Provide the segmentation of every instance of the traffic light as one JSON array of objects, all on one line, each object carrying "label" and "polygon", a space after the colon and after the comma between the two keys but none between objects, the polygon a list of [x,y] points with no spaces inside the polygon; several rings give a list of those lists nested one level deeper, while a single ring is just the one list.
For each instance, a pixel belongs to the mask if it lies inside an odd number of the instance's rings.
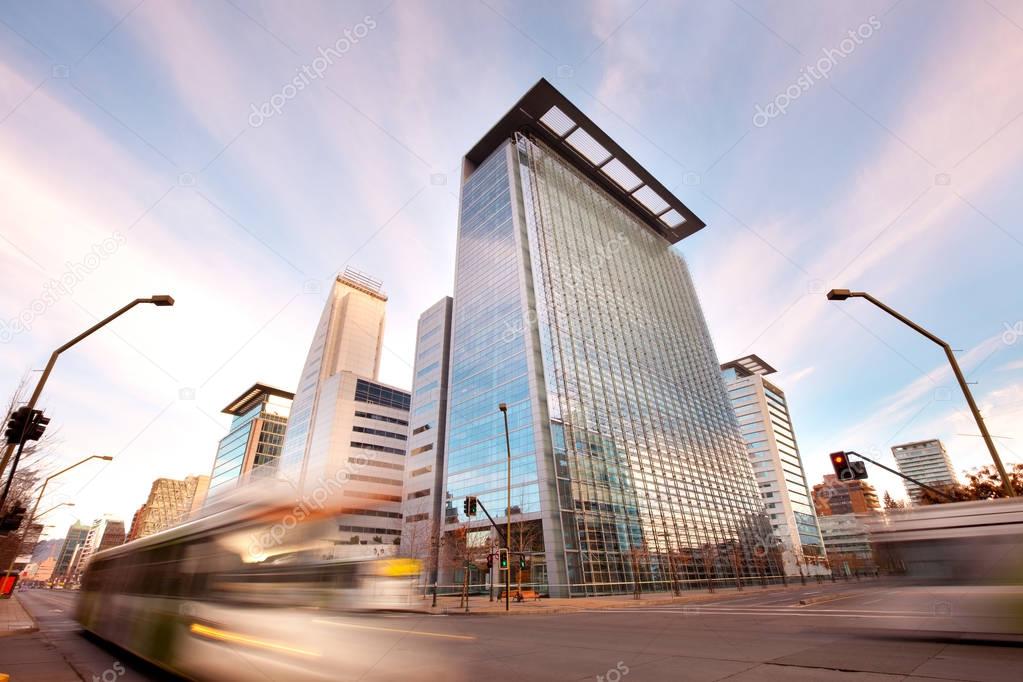
[{"label": "traffic light", "polygon": [[475,516],[477,513],[477,498],[474,496],[467,496],[464,501],[463,506],[463,511],[467,517]]},{"label": "traffic light", "polygon": [[500,569],[505,570],[508,568],[508,550],[502,547],[499,551],[499,565]]},{"label": "traffic light", "polygon": [[6,533],[16,531],[20,527],[26,513],[26,509],[20,505],[16,505],[8,512],[0,517],[0,533]]},{"label": "traffic light", "polygon": [[524,555],[520,555],[519,558],[519,569],[521,570],[525,570],[526,566],[526,559]]},{"label": "traffic light", "polygon": [[493,565],[493,554],[488,554],[487,559],[487,567],[488,571],[492,569]]},{"label": "traffic light", "polygon": [[26,432],[26,426],[30,413],[27,407],[20,407],[12,412],[9,419],[5,433],[5,437],[8,444],[18,444],[21,442],[22,434]]},{"label": "traffic light", "polygon": [[9,444],[18,444],[34,440],[39,440],[43,435],[50,419],[45,417],[40,410],[31,410],[23,406],[14,411],[10,416],[5,433],[5,438]]},{"label": "traffic light", "polygon": [[33,414],[34,420],[28,425],[28,431],[24,441],[41,440],[46,428],[50,421],[50,418],[45,417],[42,412],[33,410]]},{"label": "traffic light", "polygon": [[845,451],[835,452],[830,454],[830,458],[837,478],[844,481],[865,479],[868,477],[864,461],[851,461]]}]

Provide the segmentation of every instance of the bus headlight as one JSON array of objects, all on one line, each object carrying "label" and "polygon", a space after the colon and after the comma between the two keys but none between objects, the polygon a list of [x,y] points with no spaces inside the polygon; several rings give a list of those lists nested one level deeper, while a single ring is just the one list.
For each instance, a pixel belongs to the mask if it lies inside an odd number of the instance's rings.
[{"label": "bus headlight", "polygon": [[400,558],[396,559],[390,559],[381,561],[376,572],[379,575],[389,577],[406,577],[418,575],[421,570],[421,562],[415,559],[405,558]]}]

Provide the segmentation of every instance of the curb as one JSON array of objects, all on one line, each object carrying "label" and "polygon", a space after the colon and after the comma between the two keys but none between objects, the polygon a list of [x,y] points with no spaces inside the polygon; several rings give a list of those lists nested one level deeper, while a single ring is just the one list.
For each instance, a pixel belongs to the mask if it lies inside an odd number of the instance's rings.
[{"label": "curb", "polygon": [[[623,601],[610,604],[565,605],[546,608],[529,607],[507,611],[500,610],[474,611],[465,612],[463,608],[455,608],[447,607],[428,611],[429,614],[440,615],[474,617],[498,617],[518,615],[553,615],[610,609],[621,609],[673,605],[683,606],[702,603],[709,601],[726,600],[745,597],[754,590],[748,588],[749,592],[709,593],[699,594],[686,597],[671,597]],[[763,589],[758,587],[756,593],[774,593],[783,592],[786,588],[782,587]]]},{"label": "curb", "polygon": [[39,631],[38,624],[36,620],[23,605],[16,594],[10,597],[11,603],[14,603],[29,620],[32,625],[0,631],[0,638],[16,635],[33,633]]}]

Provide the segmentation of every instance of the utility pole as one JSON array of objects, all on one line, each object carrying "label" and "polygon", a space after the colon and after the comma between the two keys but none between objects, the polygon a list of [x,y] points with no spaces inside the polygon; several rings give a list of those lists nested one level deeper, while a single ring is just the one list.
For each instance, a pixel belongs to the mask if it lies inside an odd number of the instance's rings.
[{"label": "utility pole", "polygon": [[511,549],[510,545],[511,533],[511,463],[510,440],[508,420],[508,408],[507,404],[503,402],[499,404],[499,409],[503,415],[507,457],[507,506],[506,511],[507,531],[505,536],[506,556],[508,557],[505,575],[505,591],[506,611],[510,610],[510,583],[511,561]]}]

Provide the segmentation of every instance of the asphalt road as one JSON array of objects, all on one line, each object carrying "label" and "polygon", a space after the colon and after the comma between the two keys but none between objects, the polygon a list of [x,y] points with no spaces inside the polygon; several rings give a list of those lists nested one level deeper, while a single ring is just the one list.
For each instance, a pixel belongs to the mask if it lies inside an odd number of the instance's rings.
[{"label": "asphalt road", "polygon": [[[331,670],[335,679],[392,680],[607,680],[611,682],[650,680],[1017,680],[1023,667],[1023,640],[1000,634],[1021,627],[1021,620],[1007,608],[1019,603],[1020,593],[989,589],[927,588],[871,583],[839,583],[777,593],[748,588],[744,593],[690,606],[658,606],[547,615],[475,616],[322,616],[315,621],[331,632],[331,643],[346,653],[347,668]],[[41,677],[37,680],[104,679],[110,682],[118,664],[124,668],[117,681],[166,679],[159,671],[117,649],[83,636],[71,618],[73,594],[28,590],[21,598],[38,622],[40,632],[0,639],[0,671],[12,647],[50,646],[53,660],[72,667],[78,677]],[[238,679],[274,679],[254,668]],[[827,600],[800,606],[803,599]],[[15,677],[13,682],[34,682],[28,677]]]}]

